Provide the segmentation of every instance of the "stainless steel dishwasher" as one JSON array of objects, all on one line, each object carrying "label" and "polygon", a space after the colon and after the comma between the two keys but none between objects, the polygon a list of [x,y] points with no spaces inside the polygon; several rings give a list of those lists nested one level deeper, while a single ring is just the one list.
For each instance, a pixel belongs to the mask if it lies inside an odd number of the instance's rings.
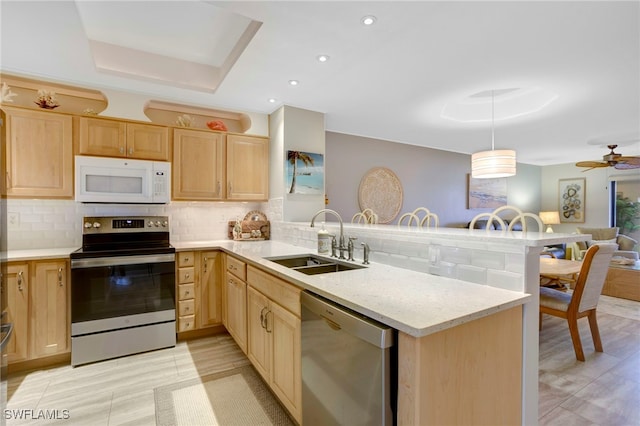
[{"label": "stainless steel dishwasher", "polygon": [[312,293],[304,291],[301,295],[302,317],[302,394],[303,424],[307,426],[320,425],[394,425],[397,394],[397,363],[396,334],[394,329]]}]

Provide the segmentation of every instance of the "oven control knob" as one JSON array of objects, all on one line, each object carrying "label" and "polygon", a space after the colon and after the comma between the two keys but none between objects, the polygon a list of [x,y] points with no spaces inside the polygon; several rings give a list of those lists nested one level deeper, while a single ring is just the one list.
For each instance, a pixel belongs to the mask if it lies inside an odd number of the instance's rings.
[{"label": "oven control knob", "polygon": [[168,225],[168,221],[163,221],[162,224],[163,227],[167,227]]},{"label": "oven control knob", "polygon": [[156,227],[159,227],[161,223],[159,222],[161,221],[156,221],[155,224]]},{"label": "oven control knob", "polygon": [[154,223],[152,222],[154,221],[149,221],[147,226],[150,227],[152,227]]},{"label": "oven control knob", "polygon": [[100,228],[101,226],[102,225],[98,222],[94,222],[93,225],[94,228]]},{"label": "oven control knob", "polygon": [[91,228],[93,226],[92,223],[88,222],[85,222],[84,225],[85,228]]}]

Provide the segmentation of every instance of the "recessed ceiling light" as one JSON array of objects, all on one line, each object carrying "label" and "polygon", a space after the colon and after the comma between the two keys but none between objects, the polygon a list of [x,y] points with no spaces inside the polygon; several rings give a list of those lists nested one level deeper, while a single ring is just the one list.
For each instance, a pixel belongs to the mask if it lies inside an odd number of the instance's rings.
[{"label": "recessed ceiling light", "polygon": [[292,86],[297,86],[299,83],[299,81],[297,80],[289,80],[289,84]]},{"label": "recessed ceiling light", "polygon": [[274,98],[269,98],[268,101],[270,103],[275,103],[278,101]]},{"label": "recessed ceiling light", "polygon": [[318,57],[317,55],[317,60],[322,63],[328,61],[330,57],[327,55],[319,55]]},{"label": "recessed ceiling light", "polygon": [[372,15],[367,15],[369,16],[364,16],[361,20],[362,24],[366,25],[367,26],[373,25],[376,21],[376,17]]}]

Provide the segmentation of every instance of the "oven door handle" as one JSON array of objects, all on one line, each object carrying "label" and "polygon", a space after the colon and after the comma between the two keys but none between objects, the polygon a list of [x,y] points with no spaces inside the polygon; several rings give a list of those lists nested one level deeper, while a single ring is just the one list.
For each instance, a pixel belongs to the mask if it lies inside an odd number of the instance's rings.
[{"label": "oven door handle", "polygon": [[71,269],[89,268],[98,267],[143,264],[173,262],[175,261],[175,253],[171,253],[167,254],[146,255],[132,256],[123,256],[103,257],[97,258],[75,259],[71,259]]}]

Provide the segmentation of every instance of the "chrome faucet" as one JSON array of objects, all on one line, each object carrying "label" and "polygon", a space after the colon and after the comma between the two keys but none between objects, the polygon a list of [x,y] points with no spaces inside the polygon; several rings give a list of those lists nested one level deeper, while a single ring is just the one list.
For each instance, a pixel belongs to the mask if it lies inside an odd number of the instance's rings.
[{"label": "chrome faucet", "polygon": [[340,254],[339,259],[345,259],[344,253],[347,249],[347,246],[345,244],[345,240],[343,230],[343,222],[341,217],[336,211],[329,209],[322,209],[317,212],[313,215],[310,225],[312,227],[314,227],[315,218],[319,215],[323,213],[330,213],[334,215],[338,218],[340,225],[339,245],[338,250],[339,248]]}]

